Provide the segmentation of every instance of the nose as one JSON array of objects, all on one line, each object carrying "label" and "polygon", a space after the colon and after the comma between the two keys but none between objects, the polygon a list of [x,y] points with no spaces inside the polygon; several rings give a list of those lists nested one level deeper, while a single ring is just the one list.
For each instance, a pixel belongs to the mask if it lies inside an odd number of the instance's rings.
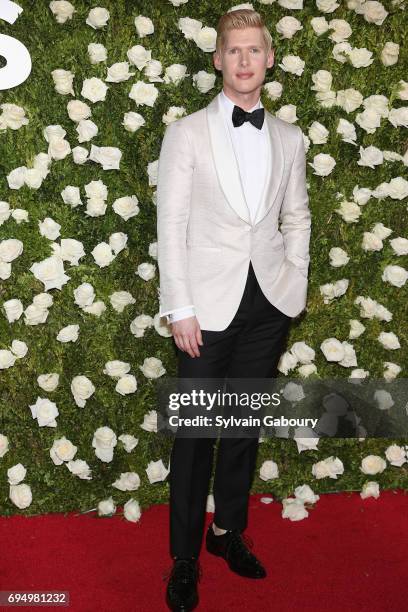
[{"label": "nose", "polygon": [[245,66],[246,64],[247,66],[248,62],[249,55],[247,50],[243,50],[242,54],[241,55],[241,65]]}]

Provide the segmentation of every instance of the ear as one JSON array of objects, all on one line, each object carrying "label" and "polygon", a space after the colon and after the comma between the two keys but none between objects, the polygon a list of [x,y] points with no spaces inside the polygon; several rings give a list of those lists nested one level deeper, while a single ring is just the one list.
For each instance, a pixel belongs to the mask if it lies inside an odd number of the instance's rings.
[{"label": "ear", "polygon": [[267,67],[270,68],[273,66],[274,60],[274,51],[272,47],[267,56]]},{"label": "ear", "polygon": [[213,63],[216,69],[221,70],[221,61],[219,55],[217,51],[216,50],[213,54]]}]

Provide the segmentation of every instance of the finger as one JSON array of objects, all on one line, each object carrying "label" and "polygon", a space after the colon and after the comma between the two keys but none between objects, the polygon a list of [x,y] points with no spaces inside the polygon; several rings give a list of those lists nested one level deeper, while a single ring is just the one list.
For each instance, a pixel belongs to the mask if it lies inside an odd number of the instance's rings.
[{"label": "finger", "polygon": [[184,336],[183,338],[183,342],[185,347],[186,352],[193,358],[195,356],[193,351],[190,345],[190,341],[188,336]]},{"label": "finger", "polygon": [[201,345],[202,347],[203,343],[201,330],[199,327],[196,332],[196,337],[197,343]]},{"label": "finger", "polygon": [[175,342],[180,351],[185,351],[185,349],[183,341],[183,337],[179,334],[175,335],[177,336],[174,336]]},{"label": "finger", "polygon": [[195,357],[199,357],[200,355],[195,334],[194,334],[189,338],[191,348],[195,356]]}]

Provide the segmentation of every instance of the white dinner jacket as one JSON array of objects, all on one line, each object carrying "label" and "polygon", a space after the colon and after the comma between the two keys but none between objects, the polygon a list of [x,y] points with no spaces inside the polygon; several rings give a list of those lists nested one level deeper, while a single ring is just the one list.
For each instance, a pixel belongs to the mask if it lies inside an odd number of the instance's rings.
[{"label": "white dinner jacket", "polygon": [[306,163],[302,129],[273,116],[265,108],[265,120],[269,134],[267,150],[267,177],[255,220],[251,220],[230,135],[222,113],[219,93],[207,107],[168,124],[163,138],[158,167],[157,211],[158,262],[160,274],[160,314],[192,303],[201,329],[219,331],[224,330],[232,320],[238,308],[244,290],[250,260],[262,291],[269,301],[288,316],[295,317],[305,308],[307,293],[311,218],[306,187]]}]

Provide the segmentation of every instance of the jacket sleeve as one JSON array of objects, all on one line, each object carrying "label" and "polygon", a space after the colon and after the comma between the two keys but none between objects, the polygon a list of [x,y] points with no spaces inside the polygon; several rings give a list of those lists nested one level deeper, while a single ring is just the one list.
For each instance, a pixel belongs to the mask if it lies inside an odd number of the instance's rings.
[{"label": "jacket sleeve", "polygon": [[193,304],[188,275],[186,237],[190,211],[194,165],[194,154],[181,119],[167,125],[162,143],[158,166],[157,197],[157,227],[158,261],[160,280],[160,312],[161,316],[169,311]]},{"label": "jacket sleeve", "polygon": [[302,131],[298,127],[297,142],[296,147],[284,198],[282,204],[280,212],[281,230],[284,239],[285,255],[286,259],[296,267],[307,277],[310,258],[309,255],[309,246],[311,230],[311,217],[306,182],[306,158]]}]

